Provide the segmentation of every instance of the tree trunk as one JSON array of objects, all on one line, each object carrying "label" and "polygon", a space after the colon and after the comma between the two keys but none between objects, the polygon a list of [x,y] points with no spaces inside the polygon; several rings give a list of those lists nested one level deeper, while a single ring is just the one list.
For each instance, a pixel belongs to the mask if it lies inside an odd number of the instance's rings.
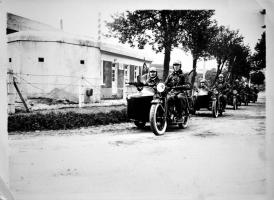
[{"label": "tree trunk", "polygon": [[191,86],[193,89],[194,85],[194,84],[197,72],[196,74],[197,60],[197,58],[193,58],[193,74],[191,80]]},{"label": "tree trunk", "polygon": [[221,61],[218,61],[217,68],[217,70],[215,78],[212,85],[216,85],[215,84],[220,73],[220,71]]},{"label": "tree trunk", "polygon": [[169,45],[166,45],[165,51],[164,62],[164,66],[163,77],[163,81],[165,81],[169,74],[169,66],[170,62],[171,48],[171,44],[167,44]]}]

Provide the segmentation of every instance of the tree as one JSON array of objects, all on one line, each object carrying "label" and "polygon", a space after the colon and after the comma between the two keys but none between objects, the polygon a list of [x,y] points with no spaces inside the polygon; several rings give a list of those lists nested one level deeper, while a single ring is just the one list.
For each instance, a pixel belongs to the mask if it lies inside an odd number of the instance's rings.
[{"label": "tree", "polygon": [[253,56],[252,59],[254,67],[253,70],[256,71],[263,69],[266,67],[266,49],[265,36],[265,32],[263,32],[261,36],[261,38],[257,43],[255,47],[255,51],[256,51]]},{"label": "tree", "polygon": [[263,84],[265,79],[265,74],[264,76],[263,72],[259,71],[258,72],[252,73],[251,76],[251,81],[253,84],[257,84],[258,85]]},{"label": "tree", "polygon": [[210,44],[209,51],[210,55],[212,56],[216,59],[217,63],[217,71],[216,76],[214,82],[215,83],[219,74],[223,72],[222,71],[229,58],[231,62],[230,65],[236,59],[235,55],[232,54],[233,50],[233,47],[240,45],[243,41],[243,37],[239,35],[239,31],[233,31],[228,28],[224,26],[219,26],[217,35],[212,41]]},{"label": "tree", "polygon": [[209,85],[213,85],[216,75],[217,72],[215,68],[213,68],[211,69],[206,71],[205,75],[205,79],[208,81]]},{"label": "tree", "polygon": [[112,16],[113,21],[107,23],[107,27],[110,29],[111,35],[119,39],[120,42],[125,43],[127,42],[133,47],[137,45],[141,50],[147,44],[151,45],[152,49],[156,51],[156,53],[164,51],[164,66],[163,79],[165,80],[168,75],[169,71],[170,56],[171,52],[174,47],[178,47],[180,38],[184,33],[186,17],[187,12],[183,10],[138,10],[133,12],[127,11],[124,13]]},{"label": "tree", "polygon": [[237,44],[232,47],[232,51],[231,56],[228,60],[229,65],[228,70],[230,74],[231,78],[231,80],[238,78],[243,77],[249,78],[249,76],[251,69],[251,59],[250,61],[251,55],[249,46],[241,44]]},{"label": "tree", "polygon": [[214,10],[189,10],[187,11],[186,12],[186,23],[185,28],[186,34],[184,34],[181,38],[181,42],[184,50],[187,51],[191,52],[191,53],[193,60],[192,72],[193,72],[191,80],[192,87],[195,81],[195,78],[197,74],[196,72],[197,62],[200,58],[204,57],[208,57],[209,55],[208,51],[210,42],[211,42],[216,35],[217,33],[216,22],[211,19],[211,18],[214,14]]}]

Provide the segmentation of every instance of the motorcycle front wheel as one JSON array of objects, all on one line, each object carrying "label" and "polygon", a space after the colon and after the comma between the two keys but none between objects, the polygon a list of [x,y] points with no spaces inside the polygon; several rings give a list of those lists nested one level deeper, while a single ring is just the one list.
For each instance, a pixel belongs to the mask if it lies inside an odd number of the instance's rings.
[{"label": "motorcycle front wheel", "polygon": [[236,97],[233,97],[233,104],[232,102],[233,106],[233,110],[236,110],[237,108],[237,102]]},{"label": "motorcycle front wheel", "polygon": [[212,105],[212,114],[214,118],[217,118],[219,114],[219,112],[217,102],[216,100],[213,100]]},{"label": "motorcycle front wheel", "polygon": [[163,135],[165,133],[167,126],[167,122],[165,116],[165,111],[161,105],[159,104],[155,104],[151,106],[149,118],[150,119],[150,123],[151,129],[155,135],[160,136],[158,135]]},{"label": "motorcycle front wheel", "polygon": [[183,116],[183,122],[178,124],[179,128],[183,128],[184,129],[188,127],[189,120],[189,116]]}]

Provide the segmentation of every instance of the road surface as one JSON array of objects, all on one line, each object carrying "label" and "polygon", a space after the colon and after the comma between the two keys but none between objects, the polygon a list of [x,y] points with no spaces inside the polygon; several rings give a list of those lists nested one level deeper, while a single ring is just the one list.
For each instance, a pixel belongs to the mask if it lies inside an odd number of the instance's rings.
[{"label": "road surface", "polygon": [[157,199],[173,200],[178,199],[201,200],[238,199],[243,200],[264,199],[265,191],[265,97],[261,94],[257,103],[246,106],[241,106],[239,110],[227,109],[223,116],[216,119],[212,118],[209,112],[205,111],[196,116],[192,117],[188,129],[180,129],[172,126],[164,136],[154,136],[148,127],[144,130],[139,130],[130,123],[93,127],[74,130],[50,131],[45,131],[22,134],[15,133],[9,136],[10,152],[10,159],[11,189],[16,199],[21,200],[62,200],[66,199],[70,200],[133,199]]}]

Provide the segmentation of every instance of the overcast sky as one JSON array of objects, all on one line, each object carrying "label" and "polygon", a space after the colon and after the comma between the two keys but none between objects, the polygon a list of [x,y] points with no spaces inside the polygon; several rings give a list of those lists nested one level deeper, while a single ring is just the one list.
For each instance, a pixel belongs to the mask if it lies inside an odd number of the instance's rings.
[{"label": "overcast sky", "polygon": [[[263,7],[260,0],[210,0],[205,2],[201,0],[198,1],[180,0],[159,1],[155,0],[150,1],[144,0],[133,1],[123,0],[117,0],[113,1],[105,0],[23,0],[6,0],[7,7],[7,11],[15,14],[45,23],[59,28],[61,18],[63,21],[64,31],[76,34],[97,37],[98,16],[98,12],[101,12],[102,20],[110,20],[110,15],[116,12],[121,12],[128,9],[132,10],[137,9],[215,9],[215,17],[220,25],[228,26],[234,30],[239,29],[240,33],[244,36],[244,42],[250,46],[252,50],[260,37],[263,30],[261,27],[264,23],[264,17],[258,12],[263,9]],[[192,64],[192,60],[191,56],[184,55],[182,51],[178,50],[174,50],[171,56],[171,62],[178,59],[182,61],[186,71],[190,71]],[[152,58],[154,63],[158,63],[162,64],[164,58],[163,54],[155,54],[150,48],[146,48],[147,55],[148,55]],[[206,67],[210,68],[215,66],[215,62],[206,62]],[[198,69],[202,69],[203,62],[198,62]],[[107,31],[106,30],[102,21],[102,31]]]}]

